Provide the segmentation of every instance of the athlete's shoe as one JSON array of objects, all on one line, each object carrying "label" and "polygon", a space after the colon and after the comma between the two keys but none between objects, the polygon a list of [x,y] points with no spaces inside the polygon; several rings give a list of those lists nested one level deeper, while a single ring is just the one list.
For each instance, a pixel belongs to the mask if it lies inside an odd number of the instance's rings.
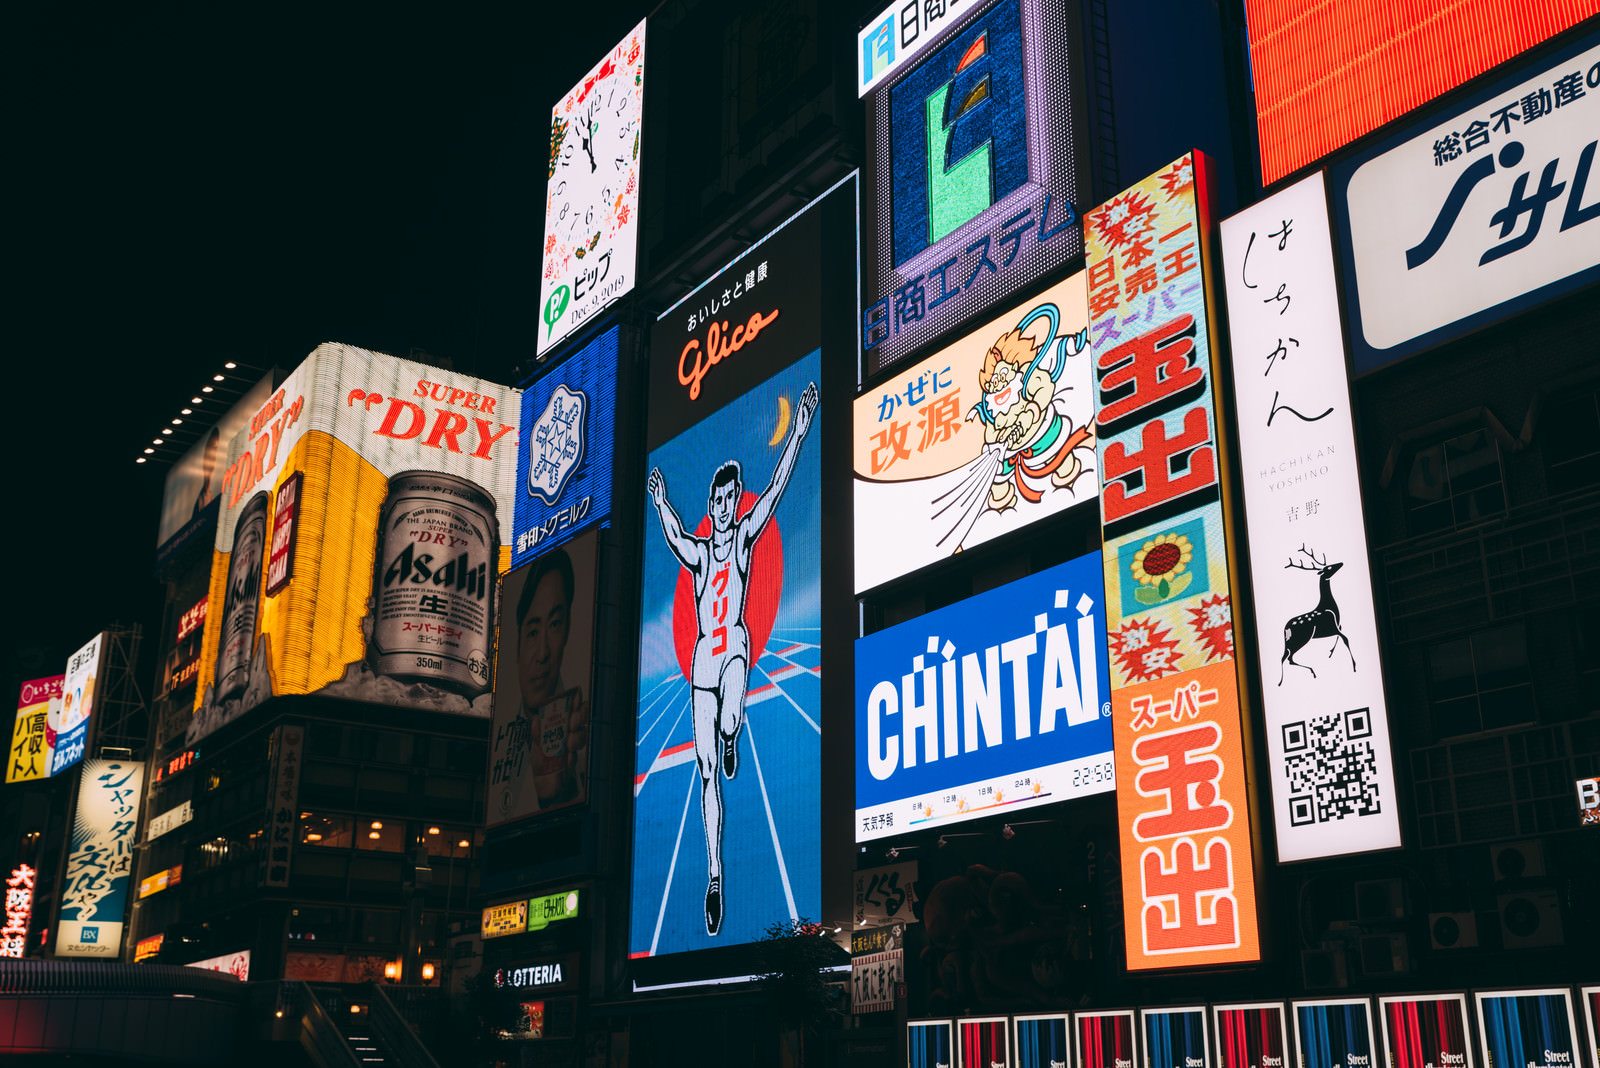
[{"label": "athlete's shoe", "polygon": [[716,935],[719,931],[723,916],[723,907],[720,877],[714,877],[709,880],[705,901],[705,918],[708,935]]},{"label": "athlete's shoe", "polygon": [[724,737],[722,760],[722,766],[726,778],[731,779],[735,777],[738,769],[738,731],[732,735]]}]

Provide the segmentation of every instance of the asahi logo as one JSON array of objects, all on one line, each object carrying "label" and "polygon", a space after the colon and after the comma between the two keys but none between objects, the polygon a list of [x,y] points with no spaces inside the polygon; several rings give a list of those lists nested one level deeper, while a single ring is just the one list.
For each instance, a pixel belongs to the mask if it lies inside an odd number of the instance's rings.
[{"label": "asahi logo", "polygon": [[418,553],[416,544],[408,543],[386,570],[383,581],[385,590],[398,583],[434,586],[455,591],[482,600],[487,596],[487,563],[473,565],[468,553],[463,552],[437,567],[435,555],[427,552]]}]

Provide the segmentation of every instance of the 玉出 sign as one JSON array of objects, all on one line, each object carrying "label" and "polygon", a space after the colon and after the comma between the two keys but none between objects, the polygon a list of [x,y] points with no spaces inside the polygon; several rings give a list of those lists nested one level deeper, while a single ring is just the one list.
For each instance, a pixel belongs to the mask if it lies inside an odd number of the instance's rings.
[{"label": "\u7389\u51fa sign", "polygon": [[547,193],[539,302],[542,323],[537,332],[537,353],[541,356],[606,305],[634,288],[638,233],[639,171],[644,83],[645,21],[641,22],[552,108]]},{"label": "\u7389\u51fa sign", "polygon": [[[879,65],[866,96],[868,144],[865,204],[873,207],[861,222],[863,281],[861,341],[866,374],[888,368],[916,348],[991,307],[1081,253],[1083,238],[1076,206],[1085,165],[1078,121],[1081,46],[1075,9],[1056,0],[972,1],[939,6],[947,13],[919,28],[914,63],[901,50],[893,67]],[[863,62],[876,62],[892,13],[884,13],[861,40]]]},{"label": "\u7389\u51fa sign", "polygon": [[80,774],[76,815],[57,913],[55,952],[58,957],[91,957],[115,959],[120,955],[124,923],[132,880],[133,849],[142,796],[143,764],[94,758],[84,761]]},{"label": "\u7389\u51fa sign", "polygon": [[1600,132],[1600,33],[1592,31],[1530,71],[1529,64],[1472,94],[1448,117],[1415,124],[1331,171],[1346,266],[1353,283],[1346,286],[1355,369],[1361,373],[1600,279],[1600,170],[1596,158]]},{"label": "\u7389\u51fa sign", "polygon": [[529,901],[525,899],[484,908],[481,917],[481,934],[483,938],[490,938],[513,934],[523,933],[528,929]]},{"label": "\u7389\u51fa sign", "polygon": [[179,884],[182,878],[182,865],[178,865],[171,868],[160,871],[140,881],[138,893],[138,898],[142,899]]},{"label": "\u7389\u51fa sign", "polygon": [[1294,861],[1401,846],[1400,828],[1352,415],[1324,185],[1319,172],[1232,217],[1221,224],[1232,351],[1233,391],[1248,533],[1258,654],[1263,673],[1264,713],[1279,860]]},{"label": "\u7389\u51fa sign", "polygon": [[1252,836],[1232,615],[1233,595],[1222,501],[1205,268],[1209,258],[1205,160],[1196,151],[1122,192],[1085,217],[1091,330],[1096,369],[1105,594],[1128,969],[1135,970],[1253,961],[1260,957]]},{"label": "\u7389\u51fa sign", "polygon": [[856,641],[856,841],[864,841],[1109,791],[1115,788],[1105,640],[1105,601],[1099,553],[1092,553]]}]

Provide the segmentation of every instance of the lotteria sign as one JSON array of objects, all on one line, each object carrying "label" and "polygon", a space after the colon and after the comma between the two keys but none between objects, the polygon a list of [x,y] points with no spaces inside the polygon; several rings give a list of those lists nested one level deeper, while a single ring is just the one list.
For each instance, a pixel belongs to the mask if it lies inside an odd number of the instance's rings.
[{"label": "lotteria sign", "polygon": [[1095,552],[859,640],[856,644],[856,840],[860,841],[1113,790],[1114,785],[1101,555]]}]

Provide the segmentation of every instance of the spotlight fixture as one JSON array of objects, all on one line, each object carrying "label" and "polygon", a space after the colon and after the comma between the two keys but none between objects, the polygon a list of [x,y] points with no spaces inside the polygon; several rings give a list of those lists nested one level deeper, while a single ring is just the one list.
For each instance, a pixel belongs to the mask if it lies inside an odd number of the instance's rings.
[{"label": "spotlight fixture", "polygon": [[181,415],[188,415],[192,414],[192,408],[185,408],[181,410]]},{"label": "spotlight fixture", "polygon": [[182,419],[176,417],[172,419],[172,425],[182,425]]},{"label": "spotlight fixture", "polygon": [[164,435],[170,435],[172,432],[170,428],[163,428],[161,432]]},{"label": "spotlight fixture", "polygon": [[225,369],[235,369],[238,365],[234,362],[230,361],[224,364]]},{"label": "spotlight fixture", "polygon": [[203,398],[198,396],[191,398],[191,403],[198,404],[203,403]]},{"label": "spotlight fixture", "polygon": [[147,447],[143,450],[146,455],[153,454],[155,450]]},{"label": "spotlight fixture", "polygon": [[208,393],[213,392],[213,387],[207,386],[202,387],[201,393]]},{"label": "spotlight fixture", "polygon": [[162,438],[152,439],[152,445],[161,445],[164,443]]},{"label": "spotlight fixture", "polygon": [[220,382],[225,380],[225,375],[218,374],[213,376],[213,381]]},{"label": "spotlight fixture", "polygon": [[136,462],[141,464],[146,462],[146,458],[142,456],[136,458]]}]

